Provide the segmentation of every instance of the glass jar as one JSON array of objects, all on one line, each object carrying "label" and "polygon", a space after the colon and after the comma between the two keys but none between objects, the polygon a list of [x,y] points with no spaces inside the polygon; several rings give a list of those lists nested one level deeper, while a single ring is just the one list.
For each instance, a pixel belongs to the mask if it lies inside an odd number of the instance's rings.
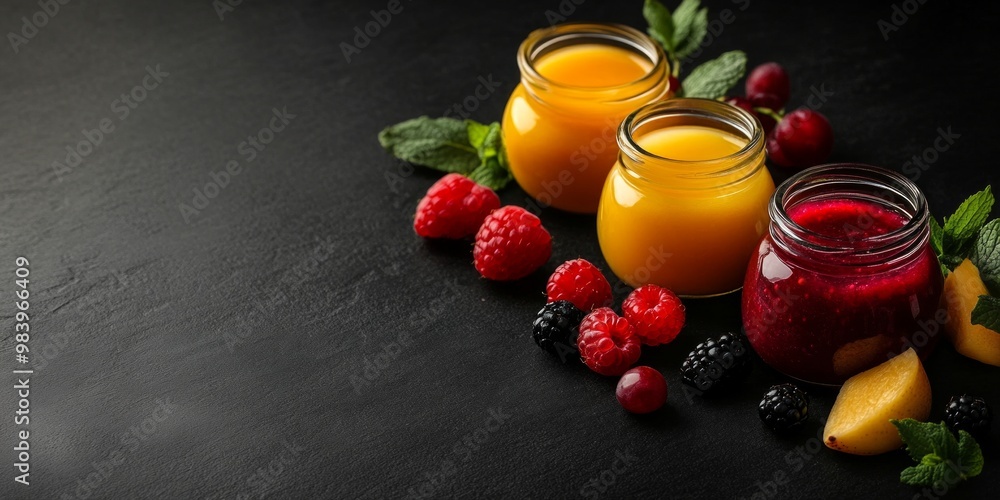
[{"label": "glass jar", "polygon": [[668,63],[660,46],[646,35],[630,27],[612,24],[571,23],[533,31],[520,46],[517,58],[522,80],[510,97],[503,116],[502,128],[507,157],[514,177],[522,189],[542,205],[579,213],[595,213],[602,187],[618,153],[614,135],[622,119],[639,106],[665,98],[669,91]]},{"label": "glass jar", "polygon": [[771,222],[768,234],[761,241],[747,271],[742,300],[743,327],[751,344],[766,364],[796,379],[821,384],[840,384],[853,375],[881,363],[913,346],[923,355],[936,343],[947,316],[939,304],[943,286],[942,270],[930,245],[929,213],[925,197],[911,181],[897,173],[876,167],[846,164],[816,167],[802,171],[779,186],[769,206]]},{"label": "glass jar", "polygon": [[634,287],[650,283],[666,287],[683,296],[693,297],[718,295],[738,290],[743,283],[747,263],[768,224],[767,204],[775,188],[772,179],[764,164],[764,135],[758,120],[742,109],[714,100],[677,98],[639,108],[624,120],[617,134],[621,153],[604,186],[597,221],[599,243],[606,261],[620,279]]}]

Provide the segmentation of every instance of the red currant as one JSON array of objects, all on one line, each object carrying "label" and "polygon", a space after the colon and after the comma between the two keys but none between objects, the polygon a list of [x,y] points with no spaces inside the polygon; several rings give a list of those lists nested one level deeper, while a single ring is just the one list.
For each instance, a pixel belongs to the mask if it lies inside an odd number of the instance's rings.
[{"label": "red currant", "polygon": [[774,62],[770,62],[757,66],[747,77],[745,86],[746,94],[752,101],[757,94],[771,94],[777,98],[778,102],[775,110],[782,108],[788,100],[790,95],[790,84],[788,75],[780,65]]},{"label": "red currant", "polygon": [[821,113],[805,108],[801,108],[786,115],[777,125],[768,139],[767,144],[768,157],[777,165],[785,167],[804,167],[816,165],[824,161],[832,151],[833,143],[833,131],[828,121]]},{"label": "red currant", "polygon": [[631,413],[644,414],[652,412],[663,406],[667,399],[667,384],[662,374],[657,370],[648,366],[638,366],[627,371],[623,374],[617,385],[616,392],[616,398],[623,408]]}]

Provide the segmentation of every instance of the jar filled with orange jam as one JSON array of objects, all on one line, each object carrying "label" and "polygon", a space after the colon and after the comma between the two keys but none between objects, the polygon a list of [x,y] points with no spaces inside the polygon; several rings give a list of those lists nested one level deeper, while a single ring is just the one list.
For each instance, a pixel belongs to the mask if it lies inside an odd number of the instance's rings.
[{"label": "jar filled with orange jam", "polygon": [[672,99],[638,109],[624,120],[618,131],[619,160],[610,173],[602,194],[597,221],[599,242],[606,261],[620,279],[634,287],[652,283],[669,288],[679,295],[691,297],[720,295],[741,288],[751,255],[769,223],[768,202],[776,187],[764,164],[764,134],[759,122],[748,112],[721,102],[703,99]]},{"label": "jar filled with orange jam", "polygon": [[632,28],[620,25],[571,23],[533,31],[519,48],[517,57],[522,80],[510,97],[503,116],[502,128],[506,152],[514,178],[525,191],[542,205],[579,213],[594,213],[597,209],[603,184],[619,153],[615,137],[620,121],[637,107],[666,98],[669,91],[668,63],[660,46],[646,35]]}]

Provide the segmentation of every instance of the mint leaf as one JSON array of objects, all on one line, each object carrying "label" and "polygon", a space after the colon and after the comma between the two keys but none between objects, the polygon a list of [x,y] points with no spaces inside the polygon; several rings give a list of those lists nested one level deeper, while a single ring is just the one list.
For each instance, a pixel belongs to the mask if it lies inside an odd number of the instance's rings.
[{"label": "mint leaf", "polygon": [[729,89],[744,75],[746,68],[746,55],[741,51],[731,51],[722,54],[719,58],[704,63],[695,68],[682,83],[685,97],[699,97],[713,99],[724,97]]},{"label": "mint leaf", "polygon": [[964,201],[952,216],[946,219],[943,228],[942,248],[945,254],[962,257],[967,255],[971,243],[988,218],[994,203],[994,198],[989,185],[984,190],[974,194]]},{"label": "mint leaf", "polygon": [[497,190],[503,187],[513,179],[512,175],[509,169],[505,168],[498,158],[492,158],[485,162],[470,173],[469,177],[476,182],[491,189]]},{"label": "mint leaf", "polygon": [[994,295],[1000,295],[1000,219],[995,219],[982,227],[974,243],[971,258],[972,262],[977,268],[983,281]]},{"label": "mint leaf", "polygon": [[981,295],[971,314],[971,323],[981,325],[995,332],[1000,332],[1000,298],[996,298],[988,295]]},{"label": "mint leaf", "polygon": [[958,444],[960,461],[962,472],[965,477],[973,477],[979,475],[982,471],[984,460],[980,446],[972,436],[964,430],[960,430]]},{"label": "mint leaf", "polygon": [[416,164],[447,172],[469,173],[481,163],[475,148],[469,144],[469,139],[466,123],[460,120],[449,118],[438,118],[434,119],[423,116],[387,127],[379,133],[378,138],[381,145],[389,152],[398,158]]},{"label": "mint leaf", "polygon": [[953,268],[961,262],[961,258],[956,262],[951,262],[955,259],[947,259],[943,252],[943,229],[934,216],[929,217],[930,235],[930,242],[932,249],[938,257],[939,263],[941,269],[942,275],[947,276]]},{"label": "mint leaf", "polygon": [[940,256],[943,255],[943,229],[936,219],[935,217],[930,217],[929,223],[930,227],[930,241],[932,248],[936,255]]},{"label": "mint leaf", "polygon": [[664,47],[673,61],[674,47],[674,37],[675,27],[673,18],[670,12],[663,4],[656,0],[645,0],[643,8],[643,15],[649,26],[647,30],[650,36]]},{"label": "mint leaf", "polygon": [[470,120],[468,121],[470,142],[477,147],[477,153],[481,161],[480,165],[473,170],[469,175],[471,179],[480,184],[495,190],[503,187],[512,179],[512,175],[508,167],[505,152],[503,147],[500,123],[495,122],[489,125],[482,125]]},{"label": "mint leaf", "polygon": [[697,14],[700,4],[700,0],[683,0],[674,11],[672,17],[674,26],[673,41],[674,48],[681,46],[686,40],[691,32],[691,26]]},{"label": "mint leaf", "polygon": [[889,420],[897,429],[911,458],[919,464],[904,469],[900,475],[900,481],[905,484],[916,486],[933,486],[938,483],[944,482],[951,486],[956,479],[956,473],[959,481],[980,474],[983,464],[983,459],[979,445],[966,431],[960,431],[958,441],[943,422],[937,424],[920,422],[913,419]]},{"label": "mint leaf", "polygon": [[469,144],[478,151],[478,150],[484,143],[488,135],[492,129],[491,125],[482,124],[473,120],[465,120],[466,128]]},{"label": "mint leaf", "polygon": [[938,461],[957,452],[958,443],[947,427],[939,424],[920,422],[910,418],[901,420],[889,420],[897,429],[903,441],[906,445],[906,449],[912,459],[917,462],[921,462],[926,456],[936,456]]},{"label": "mint leaf", "polygon": [[[675,48],[675,57],[678,61],[674,61],[675,65],[680,63],[679,60],[685,58],[698,49],[708,32],[708,8],[701,8],[693,16],[688,27],[689,32],[683,41],[677,44]],[[675,13],[675,20],[677,19],[680,8],[678,8],[678,13]]]},{"label": "mint leaf", "polygon": [[904,484],[912,486],[933,486],[935,474],[935,466],[918,465],[909,467],[903,470],[900,475],[900,481]]}]

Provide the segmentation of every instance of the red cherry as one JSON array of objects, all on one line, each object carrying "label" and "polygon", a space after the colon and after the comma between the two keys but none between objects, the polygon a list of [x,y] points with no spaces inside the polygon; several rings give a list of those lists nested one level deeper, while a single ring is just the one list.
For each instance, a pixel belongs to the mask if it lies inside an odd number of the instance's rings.
[{"label": "red cherry", "polygon": [[745,86],[746,94],[751,100],[759,94],[772,94],[778,101],[776,107],[770,108],[777,110],[783,107],[788,101],[790,94],[790,84],[788,75],[780,65],[774,62],[770,62],[757,66],[747,77]]},{"label": "red cherry", "polygon": [[833,143],[833,131],[828,121],[821,113],[805,108],[801,108],[786,115],[777,125],[767,140],[767,150],[769,158],[777,165],[785,167],[804,167],[816,165],[824,161],[832,151]]},{"label": "red cherry", "polygon": [[667,399],[667,384],[662,374],[657,370],[647,366],[639,366],[626,371],[618,382],[616,390],[616,398],[623,408],[631,413],[642,414],[653,412],[663,406]]}]

